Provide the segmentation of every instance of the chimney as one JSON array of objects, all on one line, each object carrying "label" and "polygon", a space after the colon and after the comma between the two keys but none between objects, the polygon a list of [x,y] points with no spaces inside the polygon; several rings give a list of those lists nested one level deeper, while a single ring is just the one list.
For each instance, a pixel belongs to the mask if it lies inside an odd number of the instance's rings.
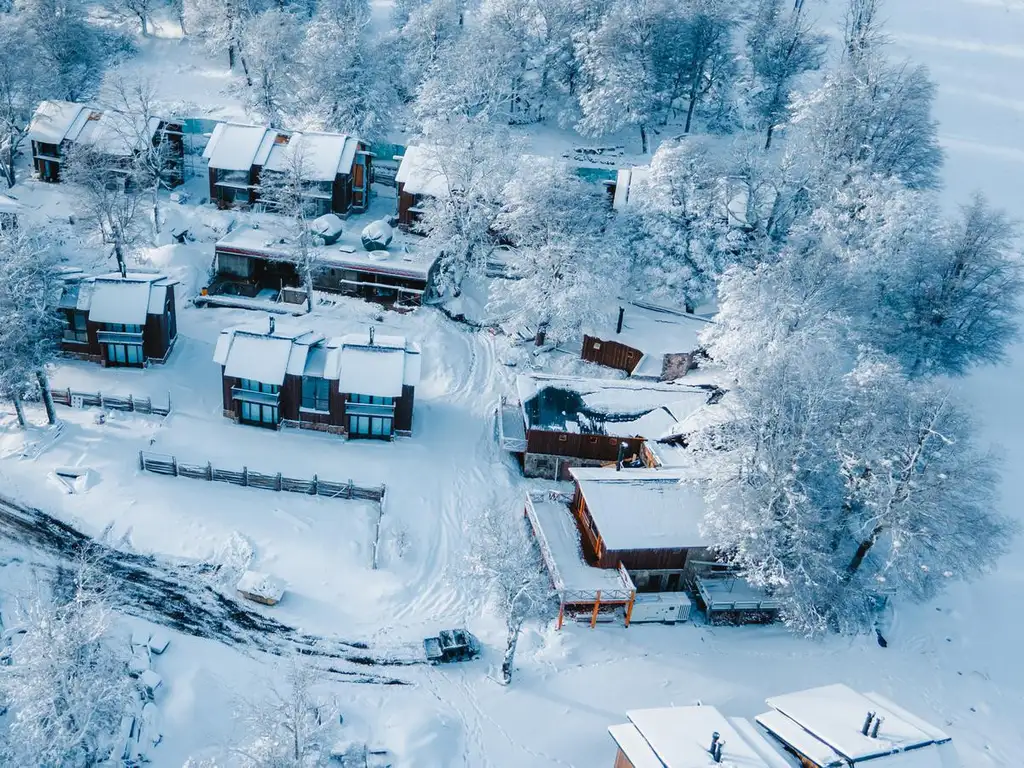
[{"label": "chimney", "polygon": [[621,471],[626,453],[628,449],[628,443],[624,441],[620,441],[618,448],[616,466],[616,471]]},{"label": "chimney", "polygon": [[546,337],[547,323],[545,322],[541,322],[538,327],[538,329],[535,338],[535,346],[540,347],[544,345]]},{"label": "chimney", "polygon": [[269,325],[268,331],[268,335],[273,335],[275,331],[275,319],[272,315],[268,317]]},{"label": "chimney", "polygon": [[616,334],[620,334],[622,329],[624,317],[624,307],[620,306],[618,316],[616,327]]},{"label": "chimney", "polygon": [[862,726],[861,731],[862,735],[868,735],[872,722],[875,716],[875,713],[869,711]]},{"label": "chimney", "polygon": [[374,345],[374,337],[375,331],[374,326],[371,325],[369,328],[369,345],[372,346]]},{"label": "chimney", "polygon": [[871,738],[877,739],[879,730],[881,724],[884,719],[883,717],[876,717],[870,733]]},{"label": "chimney", "polygon": [[712,756],[716,763],[722,763],[722,756],[724,745],[724,740],[720,740],[717,745],[717,750]]},{"label": "chimney", "polygon": [[711,743],[708,752],[714,757],[720,737],[720,735],[716,730],[712,735]]}]

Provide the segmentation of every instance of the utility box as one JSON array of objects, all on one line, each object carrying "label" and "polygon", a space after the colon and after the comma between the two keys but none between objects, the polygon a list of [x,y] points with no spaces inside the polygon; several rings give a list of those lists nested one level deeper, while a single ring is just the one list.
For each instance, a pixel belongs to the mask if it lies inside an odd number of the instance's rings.
[{"label": "utility box", "polygon": [[662,593],[637,593],[630,618],[630,623],[641,623],[658,622],[672,624],[688,620],[692,603],[685,592],[666,592]]}]

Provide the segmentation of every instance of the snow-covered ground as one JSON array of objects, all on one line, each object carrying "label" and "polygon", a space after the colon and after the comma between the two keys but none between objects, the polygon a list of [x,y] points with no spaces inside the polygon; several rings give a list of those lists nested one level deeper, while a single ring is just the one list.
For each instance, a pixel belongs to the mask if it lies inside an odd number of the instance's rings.
[{"label": "snow-covered ground", "polygon": [[[517,513],[528,486],[493,440],[492,407],[515,373],[502,361],[525,358],[504,337],[467,330],[428,308],[404,315],[346,298],[296,321],[330,334],[366,329],[405,335],[423,346],[424,376],[416,392],[414,436],[391,444],[343,441],[318,435],[269,432],[233,424],[221,416],[219,369],[211,360],[219,329],[260,317],[244,310],[179,308],[179,340],[167,366],[117,371],[70,361],[54,373],[55,386],[172,399],[169,418],[117,413],[98,425],[93,411],[61,410],[66,432],[35,460],[11,455],[21,435],[0,430],[0,482],[5,492],[57,514],[90,534],[107,534],[142,552],[205,560],[225,559],[244,540],[253,550],[253,566],[286,579],[290,593],[269,614],[312,633],[370,642],[377,648],[406,648],[444,626],[468,625],[488,646],[482,662],[445,668],[411,667],[395,672],[412,686],[338,685],[350,733],[393,750],[397,766],[611,766],[615,750],[605,730],[628,709],[707,701],[731,715],[753,716],[771,694],[839,681],[858,689],[879,691],[952,734],[967,767],[1019,766],[1024,749],[1024,670],[1017,649],[1023,628],[1017,607],[1024,584],[1024,540],[989,576],[922,606],[898,605],[885,650],[870,637],[805,641],[778,627],[735,628],[636,626],[531,628],[520,646],[518,678],[506,689],[489,680],[503,632],[460,575],[472,525],[488,504]],[[953,206],[978,188],[1023,220],[1024,132],[1024,2],[1013,0],[891,0],[886,9],[895,52],[928,65],[939,84],[936,115],[946,154],[945,199]],[[235,741],[239,700],[257,696],[280,671],[273,661],[208,641],[177,635],[157,666],[166,684],[158,699],[166,740],[151,752],[154,766],[174,766]],[[142,473],[136,468],[139,449],[171,453],[188,462],[387,485],[379,570],[369,568],[377,510],[370,504],[267,492]],[[144,43],[142,55],[123,67],[157,77],[167,101],[189,100],[215,118],[244,118],[223,62],[213,62],[190,43],[175,39],[172,24]],[[1011,365],[978,371],[961,387],[985,422],[988,436],[1005,450],[1004,509],[1019,518],[1024,489],[1024,411],[1018,394],[1024,374],[1023,343],[1013,349]],[[224,214],[173,210],[172,216],[201,235],[198,243],[154,249],[150,263],[169,269],[184,283],[180,302],[203,284]],[[89,467],[96,481],[84,495],[67,495],[47,476],[57,466]],[[59,189],[29,184],[23,200],[34,210],[65,217],[71,210]],[[840,4],[821,5],[821,23],[831,23]],[[125,619],[124,633],[140,623]]]}]

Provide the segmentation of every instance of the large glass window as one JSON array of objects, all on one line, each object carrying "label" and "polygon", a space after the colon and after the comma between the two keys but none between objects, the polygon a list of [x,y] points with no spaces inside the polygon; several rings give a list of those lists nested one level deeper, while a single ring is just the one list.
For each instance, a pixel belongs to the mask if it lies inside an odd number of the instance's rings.
[{"label": "large glass window", "polygon": [[106,353],[108,363],[114,365],[142,365],[143,361],[142,345],[128,344],[108,343]]},{"label": "large glass window", "polygon": [[82,343],[88,343],[87,320],[87,316],[85,312],[72,310],[67,312],[66,327],[64,331],[63,338],[67,341]]},{"label": "large glass window", "polygon": [[357,394],[352,394],[350,397],[351,402],[356,403],[383,405],[394,405],[394,398],[386,397],[381,397]]},{"label": "large glass window", "polygon": [[260,392],[270,394],[277,394],[280,389],[278,385],[267,384],[256,380],[246,379],[240,379],[240,388],[246,390],[254,392]]},{"label": "large glass window", "polygon": [[316,411],[327,413],[330,409],[329,401],[330,389],[330,380],[318,377],[302,377],[302,392],[301,409]]},{"label": "large glass window", "polygon": [[278,409],[276,406],[253,403],[243,401],[241,404],[241,421],[253,424],[272,426],[278,424]]},{"label": "large glass window", "polygon": [[103,327],[105,331],[113,332],[142,334],[142,325],[131,324],[105,323]]}]

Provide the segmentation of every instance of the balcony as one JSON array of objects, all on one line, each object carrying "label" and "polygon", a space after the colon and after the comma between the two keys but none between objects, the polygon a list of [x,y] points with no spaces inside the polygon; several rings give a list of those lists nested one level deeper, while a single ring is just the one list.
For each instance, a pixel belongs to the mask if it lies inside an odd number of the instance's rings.
[{"label": "balcony", "polygon": [[128,332],[102,331],[97,331],[97,341],[102,344],[109,343],[118,344],[143,345],[143,332],[136,333]]},{"label": "balcony", "polygon": [[279,406],[279,393],[269,393],[246,389],[234,385],[231,390],[233,400],[264,405]]},{"label": "balcony", "polygon": [[389,404],[381,404],[359,403],[347,400],[345,406],[345,414],[349,416],[366,416],[385,417],[389,418],[393,417],[395,407],[393,403]]}]

